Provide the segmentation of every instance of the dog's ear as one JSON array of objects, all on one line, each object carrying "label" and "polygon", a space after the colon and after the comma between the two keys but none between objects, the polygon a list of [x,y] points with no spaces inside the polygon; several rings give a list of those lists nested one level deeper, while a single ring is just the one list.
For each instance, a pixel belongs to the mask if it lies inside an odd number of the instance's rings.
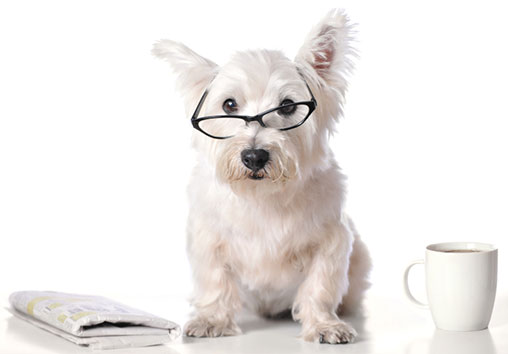
[{"label": "dog's ear", "polygon": [[299,51],[294,61],[303,69],[304,73],[316,77],[318,82],[324,82],[328,85],[340,90],[344,90],[346,84],[344,76],[352,70],[352,57],[356,56],[355,50],[350,46],[352,31],[352,27],[346,14],[341,10],[336,9],[329,12],[317,25],[313,27]]},{"label": "dog's ear", "polygon": [[186,46],[181,43],[169,40],[160,40],[154,44],[152,51],[153,55],[169,62],[173,70],[177,75],[177,81],[178,87],[186,99],[193,99],[200,96],[213,78],[217,70],[217,65],[213,62],[199,55]]}]

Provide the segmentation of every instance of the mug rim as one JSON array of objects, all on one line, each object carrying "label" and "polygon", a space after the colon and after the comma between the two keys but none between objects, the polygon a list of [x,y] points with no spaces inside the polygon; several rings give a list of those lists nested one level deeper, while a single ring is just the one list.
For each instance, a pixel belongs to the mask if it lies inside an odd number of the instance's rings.
[{"label": "mug rim", "polygon": [[[439,253],[446,253],[447,250],[476,250],[481,252],[474,252],[477,254],[483,254],[496,251],[498,249],[496,245],[488,243],[476,242],[445,242],[441,243],[436,243],[428,245],[426,248],[427,251]],[[466,255],[470,255],[473,253],[456,253],[454,254]]]}]

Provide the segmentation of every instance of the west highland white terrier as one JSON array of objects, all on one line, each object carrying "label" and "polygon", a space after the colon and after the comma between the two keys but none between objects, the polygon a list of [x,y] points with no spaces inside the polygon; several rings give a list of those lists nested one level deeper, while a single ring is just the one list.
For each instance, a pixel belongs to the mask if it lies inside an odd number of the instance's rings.
[{"label": "west highland white terrier", "polygon": [[341,115],[347,85],[346,78],[352,68],[351,58],[356,54],[350,44],[352,26],[343,11],[333,10],[311,30],[294,60],[290,60],[279,51],[263,50],[237,52],[226,65],[219,66],[180,43],[163,39],[154,45],[153,54],[169,62],[178,76],[177,81],[184,98],[186,110],[194,128],[193,145],[199,154],[189,186],[190,209],[188,221],[188,253],[195,283],[193,301],[195,315],[185,326],[186,336],[211,337],[241,334],[234,316],[244,305],[269,318],[291,310],[293,318],[302,323],[302,337],[309,341],[318,340],[323,343],[345,343],[353,341],[357,334],[354,328],[339,318],[342,313],[359,307],[365,290],[369,285],[367,278],[371,267],[370,257],[351,220],[343,210],[345,198],[345,179],[328,144],[328,139]]}]

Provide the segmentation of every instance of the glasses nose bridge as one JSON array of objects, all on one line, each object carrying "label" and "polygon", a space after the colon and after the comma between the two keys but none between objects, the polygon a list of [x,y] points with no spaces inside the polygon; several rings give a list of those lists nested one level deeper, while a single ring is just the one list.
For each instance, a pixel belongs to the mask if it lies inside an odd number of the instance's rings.
[{"label": "glasses nose bridge", "polygon": [[244,119],[246,122],[246,124],[253,122],[257,122],[261,127],[265,128],[266,126],[263,121],[262,119],[265,114],[264,112],[261,113],[254,116],[249,116],[244,118]]}]

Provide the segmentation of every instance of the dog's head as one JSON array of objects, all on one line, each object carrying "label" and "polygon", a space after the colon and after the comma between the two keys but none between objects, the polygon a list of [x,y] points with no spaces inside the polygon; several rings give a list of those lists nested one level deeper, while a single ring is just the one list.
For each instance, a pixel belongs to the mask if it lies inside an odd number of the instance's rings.
[{"label": "dog's head", "polygon": [[293,62],[278,51],[262,50],[238,52],[224,66],[219,66],[179,43],[164,39],[154,45],[153,53],[158,57],[167,60],[178,75],[178,85],[185,99],[186,111],[192,117],[195,129],[194,144],[202,159],[200,163],[213,169],[218,180],[230,184],[237,191],[254,190],[272,193],[282,189],[290,183],[306,180],[316,169],[324,169],[330,162],[327,141],[337,119],[341,116],[346,86],[345,77],[351,69],[351,58],[355,52],[350,46],[351,25],[343,12],[335,10],[331,12],[311,30]]}]

